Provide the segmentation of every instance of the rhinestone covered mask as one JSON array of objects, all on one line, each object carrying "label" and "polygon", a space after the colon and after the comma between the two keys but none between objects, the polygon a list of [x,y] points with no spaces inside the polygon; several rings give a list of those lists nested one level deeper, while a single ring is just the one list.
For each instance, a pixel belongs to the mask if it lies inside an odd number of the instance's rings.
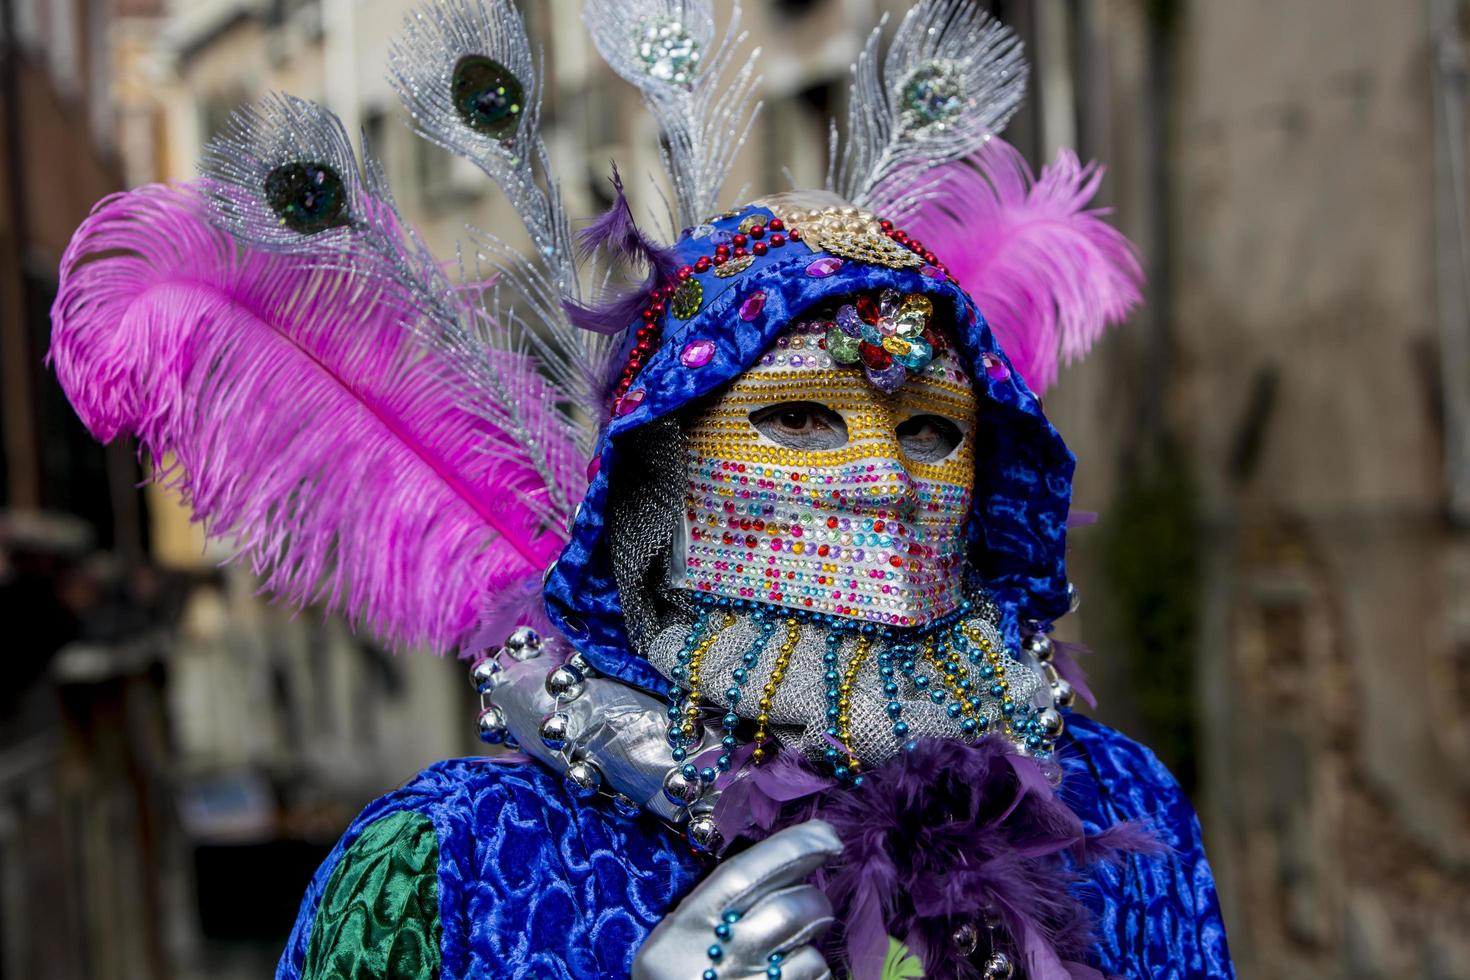
[{"label": "rhinestone covered mask", "polygon": [[889,393],[874,385],[860,368],[835,361],[826,347],[833,317],[819,316],[793,325],[760,360],[688,426],[686,510],[670,569],[671,586],[896,627],[922,626],[955,611],[964,600],[965,525],[973,490],[975,395],[952,353],[943,346],[902,385]]}]

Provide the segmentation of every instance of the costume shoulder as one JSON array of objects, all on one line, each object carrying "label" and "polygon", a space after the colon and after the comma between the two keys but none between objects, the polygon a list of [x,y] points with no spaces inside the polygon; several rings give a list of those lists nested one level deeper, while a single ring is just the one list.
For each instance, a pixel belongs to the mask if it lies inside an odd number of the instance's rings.
[{"label": "costume shoulder", "polygon": [[620,817],[607,803],[574,801],[560,779],[533,762],[478,757],[439,762],[364,809],[313,878],[277,972],[277,980],[504,977],[578,980],[628,975],[635,952],[655,924],[701,874],[700,863],[651,817]]},{"label": "costume shoulder", "polygon": [[1157,836],[1164,849],[1157,853],[1131,856],[1121,864],[1098,866],[1085,886],[1085,898],[1097,916],[1099,938],[1095,948],[1105,974],[1182,980],[1186,978],[1234,978],[1212,871],[1206,858],[1196,813],[1174,777],[1148,748],[1101,723],[1073,713],[1068,722],[1065,757],[1067,775],[1060,793],[1092,832],[1129,820],[1145,825]]}]

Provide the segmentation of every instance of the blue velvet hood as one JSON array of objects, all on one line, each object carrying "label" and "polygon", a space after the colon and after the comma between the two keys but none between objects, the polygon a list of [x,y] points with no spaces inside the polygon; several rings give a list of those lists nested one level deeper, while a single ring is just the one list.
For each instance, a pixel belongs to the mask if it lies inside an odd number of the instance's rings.
[{"label": "blue velvet hood", "polygon": [[[793,240],[782,248],[770,248],[737,276],[719,277],[713,269],[692,275],[702,289],[696,309],[668,309],[661,318],[662,336],[633,380],[629,398],[603,431],[589,486],[568,543],[546,581],[545,596],[549,618],[599,671],[645,688],[661,690],[667,683],[630,647],[610,556],[606,521],[611,477],[617,466],[638,466],[638,459],[620,449],[620,437],[721,388],[753,365],[795,317],[830,298],[886,287],[929,295],[940,318],[949,311],[952,341],[974,383],[978,401],[975,492],[967,532],[972,566],[1003,608],[1010,640],[1024,620],[1048,622],[1066,612],[1065,541],[1074,459],[1033,394],[1011,365],[970,296],[936,270],[897,269],[828,255]],[[745,207],[713,221],[714,234],[696,238],[686,233],[673,249],[678,264],[693,266],[754,215],[764,222],[775,216],[765,207]],[[713,342],[713,355],[699,367],[686,366],[680,354],[698,340]],[[987,371],[978,363],[987,352],[1000,358],[1009,371]]]}]

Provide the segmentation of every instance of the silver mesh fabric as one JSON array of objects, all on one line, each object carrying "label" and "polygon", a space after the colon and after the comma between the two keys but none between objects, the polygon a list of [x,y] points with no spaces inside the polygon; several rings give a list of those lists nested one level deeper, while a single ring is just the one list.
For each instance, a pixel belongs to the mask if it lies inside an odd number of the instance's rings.
[{"label": "silver mesh fabric", "polygon": [[671,617],[690,625],[693,620],[680,612],[681,601],[664,586],[674,537],[681,525],[687,483],[684,434],[676,420],[664,417],[629,434],[618,448],[628,462],[616,469],[611,481],[608,515],[613,572],[625,614],[626,627],[635,651],[646,656],[645,645]]},{"label": "silver mesh fabric", "polygon": [[[828,744],[825,738],[827,702],[823,660],[829,631],[815,622],[801,625],[800,637],[783,681],[775,692],[769,712],[771,734],[784,745],[798,749],[812,759],[820,759]],[[897,752],[905,739],[895,737],[877,661],[881,640],[876,642],[855,678],[850,698],[850,750],[866,766],[875,766]],[[730,706],[725,692],[732,684],[732,673],[755,642],[759,631],[751,614],[737,614],[735,623],[719,633],[701,661],[701,699],[726,710]],[[945,703],[937,705],[900,674],[898,701],[903,705],[902,718],[910,727],[906,738],[927,737],[960,738],[959,721],[948,716]],[[768,641],[755,668],[751,669],[734,712],[747,720],[756,717],[758,700],[770,676],[787,629],[783,618]],[[666,624],[643,652],[660,674],[668,677],[693,623],[682,618]],[[1004,662],[1012,699],[1020,703],[1031,701],[1044,687],[1039,668],[1008,656]],[[838,648],[839,670],[844,673],[858,642],[849,635]],[[977,617],[973,621],[998,649],[1002,640],[991,622]],[[1002,722],[995,699],[986,698],[982,712],[996,729]],[[977,688],[984,683],[962,657],[961,665]],[[937,670],[922,662],[919,671],[938,683]]]}]

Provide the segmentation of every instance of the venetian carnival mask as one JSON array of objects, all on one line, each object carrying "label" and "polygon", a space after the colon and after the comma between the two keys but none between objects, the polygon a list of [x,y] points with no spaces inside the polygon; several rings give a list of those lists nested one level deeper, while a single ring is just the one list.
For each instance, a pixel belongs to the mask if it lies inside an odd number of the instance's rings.
[{"label": "venetian carnival mask", "polygon": [[1045,687],[1036,669],[1006,652],[995,606],[972,582],[967,567],[965,526],[974,492],[976,396],[926,297],[886,290],[849,296],[800,316],[754,365],[682,422],[683,505],[670,550],[667,586],[696,600],[692,618],[676,616],[646,645],[647,658],[675,685],[669,737],[677,759],[700,729],[699,699],[723,707],[724,749],[716,768],[727,768],[742,723],[752,723],[757,760],[770,737],[830,762],[841,779],[879,762],[917,736],[970,737],[997,730],[1021,741],[1039,730],[1033,700]]},{"label": "venetian carnival mask", "polygon": [[686,509],[670,570],[674,587],[897,627],[923,626],[953,612],[964,599],[964,525],[972,496],[975,397],[955,358],[931,326],[932,309],[927,298],[885,290],[796,323],[758,363],[727,388],[688,428]]}]

